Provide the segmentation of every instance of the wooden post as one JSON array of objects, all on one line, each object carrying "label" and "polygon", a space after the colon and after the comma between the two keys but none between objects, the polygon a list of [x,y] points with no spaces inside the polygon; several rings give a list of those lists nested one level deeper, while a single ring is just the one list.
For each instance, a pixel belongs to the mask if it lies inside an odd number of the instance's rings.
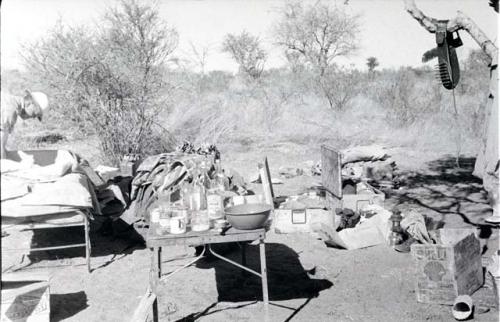
[{"label": "wooden post", "polygon": [[[158,312],[157,299],[156,295],[152,291],[150,287],[149,287],[145,294],[141,300],[141,301],[134,312],[131,322],[145,322],[149,320],[147,318],[152,307],[153,311],[153,320],[158,322]],[[154,319],[156,315],[156,320]]]},{"label": "wooden post", "polygon": [[341,174],[342,162],[341,153],[324,145],[321,148],[321,165],[322,169],[321,174],[322,180],[322,184],[326,191],[325,193],[328,206],[332,211],[332,215],[333,217],[335,208],[341,207],[342,193],[342,179]]}]

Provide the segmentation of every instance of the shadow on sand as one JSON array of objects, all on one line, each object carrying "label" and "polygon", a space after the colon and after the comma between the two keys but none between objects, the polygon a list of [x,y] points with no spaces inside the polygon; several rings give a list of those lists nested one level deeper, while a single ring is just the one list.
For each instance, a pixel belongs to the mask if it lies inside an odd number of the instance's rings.
[{"label": "shadow on sand", "polygon": [[87,298],[85,291],[79,291],[79,292],[63,294],[50,294],[50,305],[51,315],[50,320],[55,322],[64,320],[69,318],[88,307]]},{"label": "shadow on sand", "polygon": [[[91,222],[90,238],[91,244],[91,258],[113,255],[104,262],[97,263],[91,259],[91,263],[92,271],[107,266],[116,261],[132,253],[136,250],[145,248],[142,237],[133,229],[128,229],[129,226],[119,220],[112,224],[114,229],[103,232],[101,223],[97,222]],[[31,242],[31,247],[45,247],[84,243],[85,239],[84,231],[83,227],[66,227],[47,229],[37,229],[33,230],[33,236]],[[50,267],[65,266],[65,262],[74,265],[72,258],[82,258],[78,265],[84,265],[85,251],[84,247],[78,248],[73,248],[38,251],[31,251],[28,256],[29,260],[29,265],[21,267],[24,268],[34,265],[42,261],[60,261],[54,266]],[[112,233],[117,230],[120,233]]]},{"label": "shadow on sand", "polygon": [[480,231],[480,238],[488,238],[492,233],[492,225],[484,222],[484,218],[490,215],[492,211],[488,201],[487,192],[483,189],[482,181],[472,175],[474,167],[475,158],[459,158],[459,167],[457,167],[455,157],[449,156],[427,163],[427,170],[402,172],[401,188],[397,190],[384,190],[387,197],[398,206],[411,208],[415,207],[420,209],[422,213],[434,219],[436,228],[443,226],[445,222],[451,223],[455,226],[464,226],[471,225],[477,227]]},{"label": "shadow on sand", "polygon": [[[270,305],[290,310],[292,314],[284,321],[289,321],[314,298],[319,296],[320,292],[331,287],[333,283],[326,279],[314,279],[309,276],[314,274],[316,270],[306,271],[301,265],[298,254],[292,249],[283,244],[271,243],[266,243],[266,254],[268,286]],[[207,257],[197,263],[197,267],[203,269],[215,268],[215,272],[218,295],[218,301],[204,309],[180,319],[177,321],[195,321],[201,318],[221,311],[232,310],[255,304],[261,305],[262,297],[262,286],[260,278],[244,271],[239,268],[214,257]],[[247,267],[260,273],[259,245],[246,245]],[[299,307],[291,307],[272,302],[290,300],[293,299],[305,299]],[[240,305],[212,310],[220,302],[245,302]],[[223,256],[237,262],[241,263],[239,250]]]}]

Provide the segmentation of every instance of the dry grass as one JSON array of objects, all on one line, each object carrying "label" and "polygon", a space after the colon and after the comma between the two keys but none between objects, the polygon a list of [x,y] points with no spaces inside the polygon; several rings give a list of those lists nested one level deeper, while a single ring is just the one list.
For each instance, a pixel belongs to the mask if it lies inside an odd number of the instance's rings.
[{"label": "dry grass", "polygon": [[[212,143],[225,147],[226,153],[243,149],[247,151],[262,146],[270,147],[284,143],[311,148],[326,143],[338,148],[356,145],[376,143],[392,147],[408,147],[416,151],[471,154],[476,152],[484,121],[484,107],[486,96],[487,73],[484,68],[468,70],[456,90],[458,117],[455,119],[451,92],[444,89],[433,78],[432,71],[403,68],[399,70],[385,70],[374,75],[361,75],[363,82],[357,85],[363,90],[351,101],[349,108],[341,111],[331,108],[326,98],[315,89],[311,76],[304,72],[297,74],[284,70],[274,70],[264,73],[259,80],[251,80],[221,72],[215,72],[202,76],[186,72],[170,73],[164,76],[167,82],[177,88],[171,95],[169,108],[164,108],[157,121],[173,135],[177,141],[189,140],[197,144],[204,142]],[[96,138],[88,135],[79,127],[63,119],[54,111],[41,123],[34,121],[21,122],[13,135],[11,147],[26,148],[59,147],[69,148],[96,163],[105,163]],[[14,90],[21,88],[26,79],[17,74],[1,84]],[[37,137],[48,134],[60,135],[68,139],[53,144],[36,142]]]}]

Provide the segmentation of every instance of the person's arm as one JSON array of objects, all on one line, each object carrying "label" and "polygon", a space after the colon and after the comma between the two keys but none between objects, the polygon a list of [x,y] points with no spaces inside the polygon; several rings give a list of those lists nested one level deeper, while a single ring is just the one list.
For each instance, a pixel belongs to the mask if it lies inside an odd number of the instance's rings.
[{"label": "person's arm", "polygon": [[8,138],[13,129],[18,117],[19,110],[22,109],[22,98],[14,96],[7,94],[1,93],[1,99],[0,103],[1,107],[1,123],[0,127],[1,141],[1,149],[0,156],[3,160],[7,155],[6,147]]},{"label": "person's arm", "polygon": [[6,131],[1,130],[0,132],[1,140],[1,147],[0,158],[3,159],[7,158],[6,144],[8,136],[8,134],[4,132]]}]

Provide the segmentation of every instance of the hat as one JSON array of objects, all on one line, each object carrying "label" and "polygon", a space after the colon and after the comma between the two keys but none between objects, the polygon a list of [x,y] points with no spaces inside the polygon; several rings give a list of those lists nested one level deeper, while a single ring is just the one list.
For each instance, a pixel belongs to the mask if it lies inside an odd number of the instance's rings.
[{"label": "hat", "polygon": [[32,92],[31,95],[32,98],[35,103],[39,106],[42,111],[42,112],[48,108],[48,99],[47,95],[41,92]]}]

